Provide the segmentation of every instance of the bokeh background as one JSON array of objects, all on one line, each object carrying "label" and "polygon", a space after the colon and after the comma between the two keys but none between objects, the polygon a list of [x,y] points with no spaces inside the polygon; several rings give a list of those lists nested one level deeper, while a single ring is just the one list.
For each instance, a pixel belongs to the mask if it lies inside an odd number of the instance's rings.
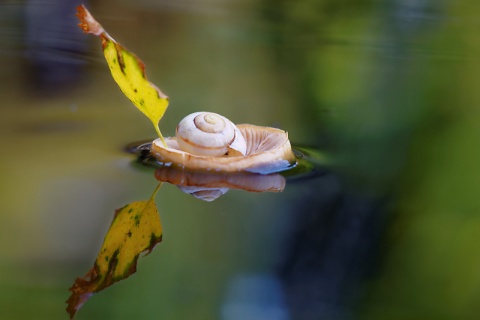
[{"label": "bokeh background", "polygon": [[[477,319],[480,312],[480,169],[480,58],[480,2],[472,0],[302,0],[167,0],[107,1],[86,2],[91,12],[115,38],[145,61],[149,78],[171,97],[171,104],[160,126],[165,134],[171,135],[178,121],[190,112],[205,110],[221,113],[236,123],[250,123],[280,127],[288,131],[293,143],[313,146],[327,158],[324,173],[315,179],[290,182],[282,194],[253,194],[234,190],[212,203],[205,203],[181,193],[175,186],[164,185],[156,198],[164,228],[164,241],[148,256],[140,260],[136,275],[94,296],[80,311],[76,319],[280,319]],[[7,0],[0,3],[0,134],[2,154],[0,161],[0,319],[67,319],[65,300],[75,277],[85,274],[92,265],[116,209],[131,201],[148,198],[156,185],[152,171],[132,165],[132,157],[122,150],[130,142],[156,137],[150,123],[121,93],[109,75],[97,38],[82,34],[74,16],[77,0]]]}]

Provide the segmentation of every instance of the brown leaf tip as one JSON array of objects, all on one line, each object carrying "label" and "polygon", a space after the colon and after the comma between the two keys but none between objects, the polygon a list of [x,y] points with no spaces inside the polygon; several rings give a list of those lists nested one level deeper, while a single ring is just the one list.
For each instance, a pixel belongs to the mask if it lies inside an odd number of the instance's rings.
[{"label": "brown leaf tip", "polygon": [[85,33],[90,33],[95,35],[98,36],[105,32],[105,31],[101,25],[97,22],[86,8],[84,5],[81,5],[77,7],[77,12],[76,16],[78,17],[80,21],[79,26]]},{"label": "brown leaf tip", "polygon": [[94,294],[90,292],[86,292],[86,293],[76,295],[72,295],[70,299],[68,301],[67,299],[68,306],[66,310],[69,313],[70,319],[73,319],[78,310],[82,307],[85,302]]},{"label": "brown leaf tip", "polygon": [[98,281],[98,272],[95,268],[91,268],[84,278],[77,278],[71,288],[69,289],[72,293],[68,300],[66,301],[68,305],[66,309],[70,316],[70,319],[73,319],[78,310],[82,307],[85,302],[95,293],[95,281]]}]

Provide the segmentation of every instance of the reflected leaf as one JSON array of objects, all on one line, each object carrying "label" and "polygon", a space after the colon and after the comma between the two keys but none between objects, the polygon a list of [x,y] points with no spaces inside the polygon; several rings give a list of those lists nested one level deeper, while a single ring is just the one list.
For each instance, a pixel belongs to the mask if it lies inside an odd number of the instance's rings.
[{"label": "reflected leaf", "polygon": [[158,124],[167,109],[169,98],[158,88],[153,84],[147,80],[144,63],[133,53],[129,51],[113,39],[94,18],[86,8],[82,5],[77,7],[77,16],[80,21],[79,25],[85,33],[90,33],[100,37],[102,41],[102,45],[105,57],[111,72],[112,76],[122,91],[132,102],[135,106],[151,120],[162,142],[165,141],[159,129]]},{"label": "reflected leaf", "polygon": [[137,261],[140,253],[145,252],[150,253],[154,246],[160,242],[162,238],[162,227],[158,211],[155,202],[155,196],[161,184],[159,184],[149,200],[136,201],[116,210],[112,223],[106,235],[102,246],[92,269],[91,268],[84,278],[77,278],[70,290],[72,293],[67,302],[68,304],[67,309],[71,319],[80,308],[92,295],[125,278],[136,272]]}]

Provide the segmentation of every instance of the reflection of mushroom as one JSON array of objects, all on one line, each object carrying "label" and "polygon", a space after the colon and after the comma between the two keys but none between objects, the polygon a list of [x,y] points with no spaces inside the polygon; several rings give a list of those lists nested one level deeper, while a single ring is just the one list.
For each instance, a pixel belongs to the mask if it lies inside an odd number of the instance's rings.
[{"label": "reflection of mushroom", "polygon": [[168,182],[177,185],[182,191],[205,201],[212,201],[225,193],[230,189],[239,189],[254,192],[280,192],[284,190],[286,183],[285,177],[277,173],[264,175],[246,172],[228,173],[214,173],[202,171],[189,171],[176,167],[163,167],[157,168],[155,175],[156,179],[163,182]]},{"label": "reflection of mushroom", "polygon": [[282,171],[291,167],[296,161],[286,132],[278,129],[245,124],[236,126],[227,119],[214,113],[198,112],[184,118],[177,127],[176,137],[166,138],[167,147],[158,139],[152,143],[152,155],[159,161],[166,164],[171,164],[191,170],[201,170],[227,172],[237,172],[244,171],[265,174]]}]

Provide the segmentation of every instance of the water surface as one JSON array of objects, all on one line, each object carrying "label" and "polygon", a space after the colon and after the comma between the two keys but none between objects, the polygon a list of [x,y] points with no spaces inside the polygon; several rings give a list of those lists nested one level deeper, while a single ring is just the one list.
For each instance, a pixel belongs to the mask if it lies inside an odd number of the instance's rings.
[{"label": "water surface", "polygon": [[[164,227],[163,242],[148,256],[140,261],[136,275],[93,297],[79,312],[77,319],[255,319],[403,319],[407,317],[445,319],[475,319],[478,313],[479,267],[477,246],[480,229],[478,193],[480,178],[478,174],[479,100],[477,19],[478,3],[468,0],[449,3],[442,1],[403,2],[399,1],[248,1],[142,1],[135,4],[104,2],[88,6],[114,38],[139,55],[146,62],[149,79],[171,97],[171,104],[160,126],[165,134],[172,135],[178,121],[190,112],[205,110],[221,113],[235,122],[279,127],[287,131],[293,144],[312,146],[321,153],[313,155],[326,169],[314,177],[289,176],[283,193],[229,192],[210,204],[188,196],[171,185],[164,185],[156,198]],[[123,148],[127,143],[156,137],[148,120],[125,99],[114,83],[103,60],[98,39],[81,34],[73,15],[75,10],[58,1],[8,2],[0,5],[0,39],[1,159],[1,274],[0,313],[4,319],[66,319],[65,304],[72,281],[91,267],[116,209],[132,201],[148,198],[157,183],[150,170],[140,170]]]}]

